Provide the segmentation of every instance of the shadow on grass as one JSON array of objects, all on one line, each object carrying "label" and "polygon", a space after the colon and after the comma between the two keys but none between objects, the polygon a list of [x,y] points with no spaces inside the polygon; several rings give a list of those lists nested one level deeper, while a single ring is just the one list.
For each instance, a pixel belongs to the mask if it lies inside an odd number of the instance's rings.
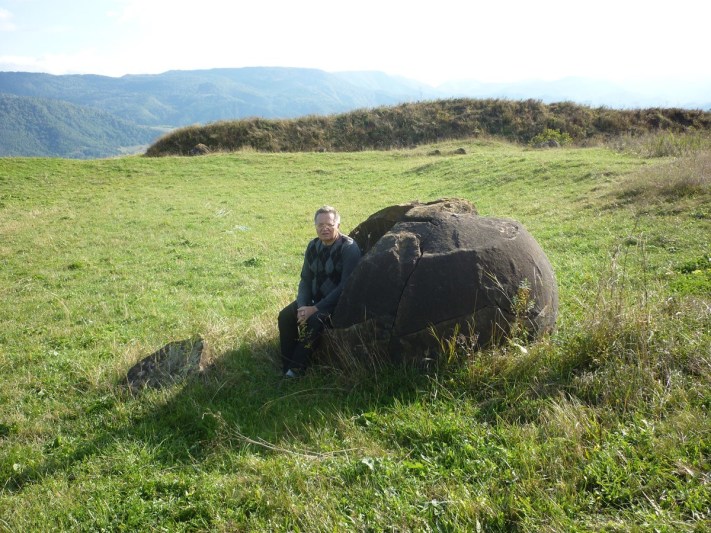
[{"label": "shadow on grass", "polygon": [[[397,402],[406,403],[413,400],[422,386],[426,386],[426,377],[413,369],[384,368],[376,375],[364,373],[348,374],[333,368],[314,367],[303,378],[289,379],[281,375],[276,341],[272,339],[243,346],[217,355],[205,371],[163,389],[146,389],[134,394],[120,382],[114,388],[115,394],[89,396],[68,418],[70,427],[78,417],[88,417],[84,427],[92,427],[91,419],[96,420],[90,438],[69,440],[57,436],[53,445],[45,448],[43,459],[33,466],[11,473],[4,483],[4,490],[19,491],[26,485],[62,472],[71,477],[74,468],[90,458],[115,456],[136,449],[149,450],[151,465],[166,468],[198,463],[220,454],[239,454],[247,451],[254,454],[288,453],[326,455],[343,450],[315,449],[323,444],[314,443],[322,429],[338,428],[339,422]],[[63,433],[59,424],[57,434]]]},{"label": "shadow on grass", "polygon": [[[347,375],[334,368],[314,367],[302,378],[291,379],[282,377],[278,360],[278,350],[274,340],[246,346],[223,354],[200,376],[186,382],[171,399],[145,416],[139,423],[152,432],[160,431],[155,440],[167,439],[177,445],[164,447],[169,453],[168,461],[196,461],[220,449],[227,451],[247,446],[253,453],[272,453],[275,448],[309,450],[314,436],[325,426],[336,427],[339,420],[348,419],[367,411],[388,406],[396,400],[402,402],[410,401],[416,396],[418,385],[423,379],[402,369],[386,368],[377,376],[362,373]],[[313,452],[328,453],[328,449]]]}]

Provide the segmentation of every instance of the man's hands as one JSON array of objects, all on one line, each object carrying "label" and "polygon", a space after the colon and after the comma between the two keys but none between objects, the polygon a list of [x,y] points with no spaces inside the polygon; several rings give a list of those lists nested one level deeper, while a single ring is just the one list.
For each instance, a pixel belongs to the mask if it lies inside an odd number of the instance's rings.
[{"label": "man's hands", "polygon": [[304,324],[307,320],[307,319],[318,311],[318,308],[314,306],[302,306],[297,309],[297,320],[299,324]]}]

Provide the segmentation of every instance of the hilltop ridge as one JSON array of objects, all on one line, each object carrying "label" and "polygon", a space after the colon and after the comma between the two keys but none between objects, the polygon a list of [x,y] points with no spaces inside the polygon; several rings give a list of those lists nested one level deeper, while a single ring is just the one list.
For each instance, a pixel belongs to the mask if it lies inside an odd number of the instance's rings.
[{"label": "hilltop ridge", "polygon": [[211,151],[233,151],[245,148],[269,152],[385,150],[404,148],[446,140],[463,139],[484,135],[497,136],[513,142],[534,144],[545,141],[585,143],[597,138],[607,138],[623,134],[640,135],[662,131],[681,133],[711,130],[711,112],[676,109],[615,110],[604,108],[593,108],[568,102],[547,105],[537,100],[516,101],[504,100],[447,99],[357,110],[332,116],[311,116],[288,120],[248,119],[181,128],[164,136],[148,148],[146,156],[190,155],[197,145],[204,145]]}]

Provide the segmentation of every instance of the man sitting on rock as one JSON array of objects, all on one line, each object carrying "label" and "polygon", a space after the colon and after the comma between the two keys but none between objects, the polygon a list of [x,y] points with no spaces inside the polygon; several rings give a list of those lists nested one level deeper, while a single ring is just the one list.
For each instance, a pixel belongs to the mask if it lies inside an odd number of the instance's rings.
[{"label": "man sitting on rock", "polygon": [[330,324],[330,316],[335,308],[346,281],[356,266],[361,256],[361,252],[354,240],[340,233],[340,215],[332,206],[324,206],[316,211],[314,219],[317,237],[309,242],[306,248],[296,300],[283,309],[279,314],[278,321],[283,368],[285,377],[295,377],[303,374],[309,363],[311,355],[317,346],[324,328]]}]

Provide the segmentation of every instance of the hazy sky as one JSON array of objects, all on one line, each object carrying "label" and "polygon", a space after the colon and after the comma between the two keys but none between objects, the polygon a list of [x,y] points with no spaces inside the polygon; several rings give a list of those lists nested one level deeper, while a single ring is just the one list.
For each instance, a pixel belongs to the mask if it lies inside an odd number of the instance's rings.
[{"label": "hazy sky", "polygon": [[711,39],[707,36],[711,13],[711,0],[676,0],[660,2],[649,0],[439,0],[420,2],[413,0],[224,0],[0,0],[0,69],[56,73],[94,73],[114,76],[217,67],[284,66],[316,68],[328,71],[375,70],[416,79],[435,85],[447,80],[475,79],[481,81],[550,80],[570,76],[583,76],[617,81],[665,78],[697,80],[711,78]]}]

